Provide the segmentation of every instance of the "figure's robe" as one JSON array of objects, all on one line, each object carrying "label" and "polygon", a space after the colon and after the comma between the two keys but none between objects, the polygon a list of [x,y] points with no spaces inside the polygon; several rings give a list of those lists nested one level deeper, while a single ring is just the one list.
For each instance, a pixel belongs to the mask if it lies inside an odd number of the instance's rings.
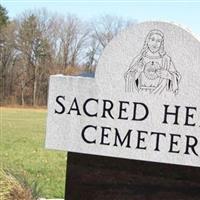
[{"label": "figure's robe", "polygon": [[[177,71],[171,59],[168,55],[165,54],[164,56],[156,57],[152,57],[144,56],[140,55],[135,58],[131,64],[128,70],[125,74],[125,88],[126,92],[133,92],[137,91],[139,92],[146,91],[153,94],[160,94],[164,91],[168,91],[177,94],[177,93],[179,89],[179,84],[181,77],[180,73]],[[154,66],[160,66],[159,69],[166,69],[170,74],[171,75],[171,79],[166,79],[158,77],[155,77],[153,70],[148,76],[148,70],[152,70],[150,69],[146,70],[145,68],[149,62],[155,63]]]}]

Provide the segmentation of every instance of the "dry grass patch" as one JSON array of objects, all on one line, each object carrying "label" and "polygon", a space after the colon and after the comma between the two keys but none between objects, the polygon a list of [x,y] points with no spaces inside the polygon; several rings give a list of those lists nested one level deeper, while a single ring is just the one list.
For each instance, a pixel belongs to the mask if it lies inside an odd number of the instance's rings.
[{"label": "dry grass patch", "polygon": [[15,176],[9,172],[5,172],[4,170],[0,169],[0,199],[3,200],[36,200],[39,196],[39,189],[37,192],[37,189],[36,184],[33,184],[34,187],[31,188],[31,187],[25,179],[19,176]]}]

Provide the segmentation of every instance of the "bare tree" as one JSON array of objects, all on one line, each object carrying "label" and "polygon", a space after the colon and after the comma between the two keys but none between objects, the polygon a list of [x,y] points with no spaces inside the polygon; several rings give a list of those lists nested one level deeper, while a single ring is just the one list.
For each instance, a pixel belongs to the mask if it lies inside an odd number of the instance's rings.
[{"label": "bare tree", "polygon": [[16,58],[15,39],[15,23],[13,22],[8,24],[7,25],[7,26],[1,28],[0,39],[0,83],[1,97],[0,101],[2,101],[10,95],[12,91],[13,74],[12,73]]},{"label": "bare tree", "polygon": [[113,17],[107,15],[97,19],[92,22],[88,21],[85,22],[75,16],[70,14],[66,17],[58,15],[52,14],[43,9],[40,10],[34,10],[25,12],[14,20],[1,27],[0,38],[0,77],[1,101],[9,101],[14,103],[38,105],[45,105],[47,98],[48,81],[49,75],[57,73],[69,74],[80,73],[81,70],[85,70],[94,71],[100,56],[103,50],[113,37],[133,22],[117,17]]},{"label": "bare tree", "polygon": [[88,43],[88,47],[85,57],[86,55],[86,70],[90,72],[93,72],[94,71],[98,61],[100,53],[101,53],[100,50],[100,44],[93,33],[92,35],[91,33],[90,38],[90,39]]},{"label": "bare tree", "polygon": [[133,22],[129,20],[125,20],[122,18],[114,16],[106,15],[100,18],[95,20],[92,24],[92,27],[94,31],[94,34],[96,38],[102,47],[105,48],[106,46],[113,38],[115,36],[121,31],[131,25]]},{"label": "bare tree", "polygon": [[33,80],[33,85],[32,83],[33,89],[32,104],[36,106],[36,98],[38,82],[39,72],[40,67],[42,67],[41,64],[43,64],[45,59],[49,56],[48,47],[49,49],[48,39],[44,37],[43,33],[43,29],[41,29],[38,16],[37,16],[32,13],[27,13],[29,14],[24,14],[22,19],[18,22],[19,24],[19,28],[17,38],[17,46],[19,53],[20,51],[22,62],[23,60],[23,68],[26,72],[28,74],[27,78],[28,78],[26,82]]},{"label": "bare tree", "polygon": [[76,66],[76,65],[79,61],[79,57],[81,54],[84,47],[85,47],[89,32],[89,30],[85,24],[79,19],[75,16],[73,15],[69,15],[65,18],[62,18],[58,17],[55,21],[56,21],[57,33],[57,34],[53,35],[57,37],[56,42],[56,49],[55,51],[58,58],[57,60],[61,61],[60,65],[62,65],[63,71],[69,66]]},{"label": "bare tree", "polygon": [[87,57],[87,65],[88,69],[94,69],[96,66],[100,56],[101,55],[103,50],[107,45],[116,35],[129,26],[134,24],[136,22],[128,20],[124,20],[124,19],[119,17],[107,15],[106,15],[94,20],[91,24],[91,31],[89,47],[86,55]]}]

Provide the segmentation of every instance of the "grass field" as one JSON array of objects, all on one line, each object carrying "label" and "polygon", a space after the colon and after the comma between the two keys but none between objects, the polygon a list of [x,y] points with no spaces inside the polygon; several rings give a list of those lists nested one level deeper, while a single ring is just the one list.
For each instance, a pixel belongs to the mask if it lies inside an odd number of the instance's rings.
[{"label": "grass field", "polygon": [[31,109],[9,108],[1,108],[1,118],[0,125],[1,135],[0,156],[1,166],[5,169],[11,170],[26,177],[30,183],[36,182],[40,188],[42,193],[40,196],[50,198],[62,198],[64,195],[65,175],[66,161],[66,152],[61,152],[48,150],[44,148],[46,115],[46,111],[41,109]]}]

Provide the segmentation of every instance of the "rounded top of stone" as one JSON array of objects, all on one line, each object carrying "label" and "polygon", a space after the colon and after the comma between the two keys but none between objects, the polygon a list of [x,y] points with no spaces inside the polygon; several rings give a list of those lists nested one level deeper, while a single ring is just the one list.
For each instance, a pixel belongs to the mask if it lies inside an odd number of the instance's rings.
[{"label": "rounded top of stone", "polygon": [[[166,22],[150,21],[137,24],[127,28],[116,36],[106,47],[99,61],[95,74],[95,78],[99,88],[114,93],[123,93],[129,96],[136,96],[141,95],[145,96],[153,93],[165,95],[181,96],[183,98],[193,91],[194,91],[200,95],[200,91],[198,87],[200,86],[200,42],[198,38],[188,30],[177,24]],[[145,65],[149,62],[154,62],[157,66],[154,75],[155,79],[158,76],[157,83],[154,79],[150,80],[145,75]],[[148,92],[144,92],[145,86]],[[156,91],[152,91],[155,89],[156,87]]]}]

